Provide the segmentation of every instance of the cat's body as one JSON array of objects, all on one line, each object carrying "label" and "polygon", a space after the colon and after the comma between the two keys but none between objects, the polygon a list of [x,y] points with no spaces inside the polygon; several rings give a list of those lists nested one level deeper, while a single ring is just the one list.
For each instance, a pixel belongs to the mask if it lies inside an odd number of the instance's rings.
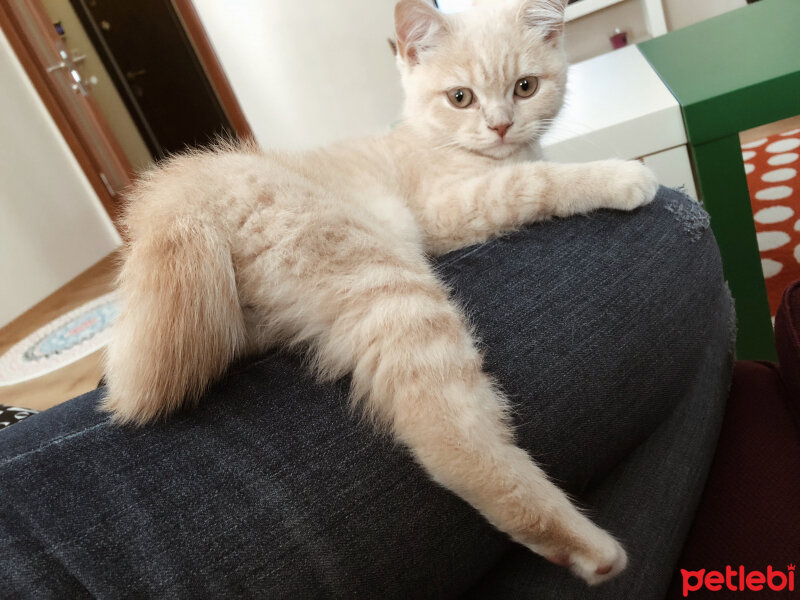
[{"label": "cat's body", "polygon": [[[616,541],[582,515],[513,441],[503,397],[481,369],[481,359],[464,316],[431,271],[425,254],[438,254],[484,240],[534,221],[607,207],[629,210],[651,200],[657,187],[653,175],[637,163],[613,161],[575,165],[535,162],[538,137],[561,106],[566,69],[560,43],[564,4],[559,0],[528,0],[446,19],[419,0],[403,0],[397,6],[398,59],[407,93],[406,121],[390,133],[304,153],[270,153],[247,145],[174,158],[144,179],[133,193],[125,221],[129,238],[118,286],[124,303],[107,356],[108,394],[105,405],[119,421],[141,423],[165,416],[193,400],[237,357],[278,345],[307,348],[316,372],[325,379],[353,374],[353,401],[378,423],[387,426],[435,480],[465,498],[496,526],[551,561],[566,565],[590,583],[600,582],[625,568],[625,553]],[[514,92],[524,75],[537,82],[533,94],[522,97]],[[462,109],[453,103],[464,101],[465,89],[473,101]],[[502,36],[518,38],[513,52]],[[476,60],[473,44],[487,45]]]}]

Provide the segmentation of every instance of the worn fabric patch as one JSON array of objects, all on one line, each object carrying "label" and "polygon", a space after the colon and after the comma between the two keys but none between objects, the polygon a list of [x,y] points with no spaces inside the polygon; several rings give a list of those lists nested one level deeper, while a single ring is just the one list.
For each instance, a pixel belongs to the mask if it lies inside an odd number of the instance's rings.
[{"label": "worn fabric patch", "polygon": [[683,226],[684,230],[689,234],[689,237],[693,242],[698,240],[708,228],[710,223],[709,216],[699,203],[695,202],[682,202],[679,197],[671,195],[665,195],[664,200],[664,205],[667,210],[674,215]]}]

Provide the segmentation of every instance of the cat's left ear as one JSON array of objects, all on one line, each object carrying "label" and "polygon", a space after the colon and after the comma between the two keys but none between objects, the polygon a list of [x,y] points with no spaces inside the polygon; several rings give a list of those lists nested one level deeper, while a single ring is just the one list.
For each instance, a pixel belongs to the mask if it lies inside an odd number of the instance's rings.
[{"label": "cat's left ear", "polygon": [[419,63],[421,53],[436,46],[448,30],[448,25],[444,16],[426,0],[400,0],[395,7],[395,23],[397,38],[397,51],[402,59],[410,66]]},{"label": "cat's left ear", "polygon": [[565,20],[565,10],[569,0],[523,0],[519,14],[524,23],[533,29],[546,40],[552,42],[558,40],[563,35]]}]

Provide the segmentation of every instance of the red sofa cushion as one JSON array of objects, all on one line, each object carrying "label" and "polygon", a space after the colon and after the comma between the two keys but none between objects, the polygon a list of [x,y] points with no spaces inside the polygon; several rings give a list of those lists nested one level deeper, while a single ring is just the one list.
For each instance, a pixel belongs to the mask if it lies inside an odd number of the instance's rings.
[{"label": "red sofa cushion", "polygon": [[[768,565],[787,574],[787,565],[800,561],[800,433],[788,410],[788,394],[774,364],[739,361],[736,365],[730,397],[715,457],[703,497],[681,557],[667,599],[684,598],[682,568],[688,571],[715,570],[724,574],[728,565],[737,570],[741,564],[749,571],[766,572]],[[724,586],[721,594],[704,589],[687,594],[689,598],[727,598]],[[800,576],[796,575],[796,589],[800,589]],[[735,597],[751,597],[745,592]]]},{"label": "red sofa cushion", "polygon": [[[692,572],[714,570],[725,575],[729,565],[736,573],[742,565],[747,571],[767,572],[768,567],[789,575],[788,565],[800,562],[800,417],[800,280],[786,288],[776,319],[775,335],[780,364],[739,361],[736,365],[725,417],[711,470],[702,499],[667,596],[669,600],[683,598],[751,597],[754,591],[730,592],[726,590],[727,581],[717,593],[704,587],[684,595],[684,570]],[[800,590],[800,572],[793,572],[796,590]],[[767,589],[758,594],[775,594]],[[696,576],[689,581],[696,586]]]}]

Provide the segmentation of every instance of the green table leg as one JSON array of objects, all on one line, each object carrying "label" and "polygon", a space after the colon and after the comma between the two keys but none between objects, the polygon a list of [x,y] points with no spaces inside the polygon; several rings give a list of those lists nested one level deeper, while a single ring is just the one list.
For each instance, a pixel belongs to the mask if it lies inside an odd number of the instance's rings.
[{"label": "green table leg", "polygon": [[746,177],[743,166],[738,135],[733,135],[692,147],[693,158],[704,206],[711,216],[711,225],[721,251],[725,276],[735,299],[738,322],[737,358],[749,360],[777,360],[769,307],[759,254]]}]

